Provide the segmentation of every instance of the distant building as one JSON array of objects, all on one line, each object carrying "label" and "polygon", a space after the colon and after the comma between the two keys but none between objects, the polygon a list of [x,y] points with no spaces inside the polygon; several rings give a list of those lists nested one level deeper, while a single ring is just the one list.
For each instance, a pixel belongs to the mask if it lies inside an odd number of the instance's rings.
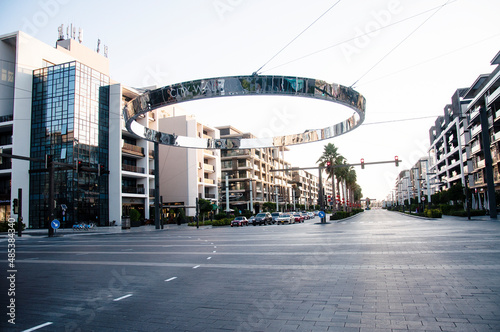
[{"label": "distant building", "polygon": [[[167,218],[174,217],[175,209],[184,208],[186,216],[195,216],[196,198],[202,198],[217,203],[219,198],[218,189],[220,170],[220,158],[218,150],[198,149],[190,149],[160,145],[159,159],[160,163],[160,190]],[[159,131],[190,137],[219,139],[219,130],[198,122],[194,116],[177,115],[172,117],[163,117],[159,119]]]},{"label": "distant building", "polygon": [[[259,149],[221,150],[221,173],[220,196],[220,205],[223,210],[252,210],[256,212],[262,211],[264,202],[278,202],[279,210],[284,210],[293,203],[291,182],[292,176],[290,171],[272,171],[276,170],[282,170],[291,168],[290,163],[286,162],[284,158],[285,148],[263,148]],[[220,130],[220,138],[256,138],[250,133],[244,133],[231,126],[216,127]],[[226,175],[228,184],[226,188]],[[229,206],[226,205],[229,200]]]}]

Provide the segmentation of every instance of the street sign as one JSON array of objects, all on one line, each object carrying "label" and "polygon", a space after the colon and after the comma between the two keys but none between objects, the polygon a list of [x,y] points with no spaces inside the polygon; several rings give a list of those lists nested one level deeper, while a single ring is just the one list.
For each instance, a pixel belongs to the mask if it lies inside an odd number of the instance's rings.
[{"label": "street sign", "polygon": [[426,197],[424,195],[421,199],[423,200],[421,201],[425,201],[426,199]]},{"label": "street sign", "polygon": [[318,213],[318,215],[320,218],[324,218],[325,216],[325,212],[321,211]]},{"label": "street sign", "polygon": [[60,227],[60,223],[59,220],[55,219],[51,222],[51,227],[54,229],[58,229]]}]

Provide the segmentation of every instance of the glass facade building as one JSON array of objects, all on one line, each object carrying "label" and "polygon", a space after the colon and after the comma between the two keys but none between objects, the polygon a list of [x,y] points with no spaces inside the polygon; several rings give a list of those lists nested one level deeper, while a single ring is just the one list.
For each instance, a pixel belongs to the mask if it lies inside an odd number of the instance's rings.
[{"label": "glass facade building", "polygon": [[[54,214],[61,222],[61,227],[68,227],[81,222],[105,225],[109,224],[109,185],[108,181],[109,151],[109,77],[76,61],[34,70],[33,75],[33,83],[30,157],[45,160],[46,156],[51,156],[54,163]],[[44,162],[31,162],[30,169],[29,215],[32,228],[46,228],[49,221],[49,174]]]}]

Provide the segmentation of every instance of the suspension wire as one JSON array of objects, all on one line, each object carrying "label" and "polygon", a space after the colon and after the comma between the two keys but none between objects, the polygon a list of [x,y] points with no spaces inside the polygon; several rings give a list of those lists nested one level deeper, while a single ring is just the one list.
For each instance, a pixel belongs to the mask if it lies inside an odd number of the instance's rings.
[{"label": "suspension wire", "polygon": [[[341,41],[329,46],[324,48],[302,56],[293,60],[287,62],[276,66],[266,70],[262,71],[262,73],[267,72],[272,70],[289,64],[303,59],[317,54],[323,52],[340,45],[357,39],[361,37],[366,36],[392,26],[399,24],[417,17],[434,10],[439,8],[442,6],[438,6],[431,8],[416,14],[395,22],[370,31],[360,35]],[[454,0],[449,3],[458,1],[459,0]]]},{"label": "suspension wire", "polygon": [[435,115],[433,116],[428,116],[412,118],[400,119],[383,121],[367,123],[363,123],[361,126],[367,125],[371,125],[382,124],[398,122],[411,121],[424,119],[431,118],[436,118],[442,115]]},{"label": "suspension wire", "polygon": [[471,44],[458,48],[434,57],[430,58],[426,60],[401,69],[380,77],[363,83],[357,86],[365,86],[380,80],[400,73],[411,69],[419,66],[433,61],[444,57],[463,50],[477,45],[486,41],[494,38],[500,36],[500,33],[498,33],[493,35],[475,42]]},{"label": "suspension wire", "polygon": [[350,86],[350,88],[353,88],[357,82],[361,80],[364,77],[387,57],[402,44],[420,28],[427,22],[445,6],[451,1],[447,0],[446,3],[443,4],[426,19],[411,32],[396,45],[377,62],[367,71]]},{"label": "suspension wire", "polygon": [[260,70],[270,62],[278,55],[305,32],[313,25],[325,15],[338,4],[341,0],[339,0],[329,8],[323,13],[307,27],[294,38],[289,42],[280,50],[266,62],[257,70],[253,73],[254,75],[259,73]]}]

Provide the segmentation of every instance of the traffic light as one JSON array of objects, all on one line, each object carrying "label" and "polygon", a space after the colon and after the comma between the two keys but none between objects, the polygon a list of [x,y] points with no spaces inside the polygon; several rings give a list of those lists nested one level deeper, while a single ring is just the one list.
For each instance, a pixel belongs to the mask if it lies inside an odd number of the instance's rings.
[{"label": "traffic light", "polygon": [[399,165],[399,161],[398,156],[395,156],[395,166],[398,167]]},{"label": "traffic light", "polygon": [[45,168],[47,169],[51,167],[52,165],[53,156],[48,154],[46,154],[45,157]]},{"label": "traffic light", "polygon": [[14,198],[16,199],[13,199],[13,214],[18,214],[19,212],[19,204],[18,199]]},{"label": "traffic light", "polygon": [[361,158],[361,169],[364,169],[365,167],[364,162],[364,158]]},{"label": "traffic light", "polygon": [[76,163],[76,172],[79,173],[82,171],[82,161],[80,160],[79,159]]}]

